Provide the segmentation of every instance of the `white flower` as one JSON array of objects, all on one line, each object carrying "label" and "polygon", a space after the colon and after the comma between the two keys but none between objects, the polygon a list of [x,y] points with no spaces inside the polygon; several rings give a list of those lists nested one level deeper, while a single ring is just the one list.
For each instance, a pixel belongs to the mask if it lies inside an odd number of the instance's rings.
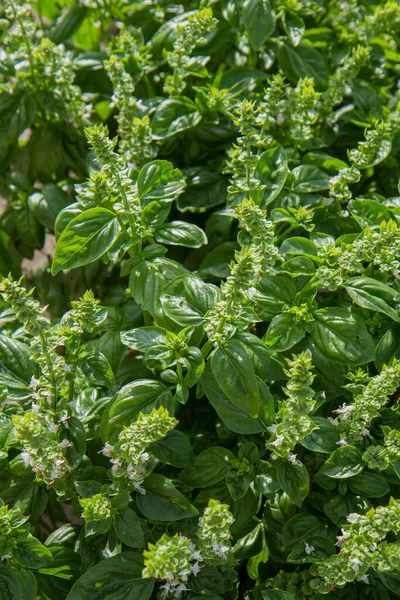
[{"label": "white flower", "polygon": [[369,579],[367,574],[365,574],[358,580],[366,584],[369,584]]},{"label": "white flower", "polygon": [[56,432],[58,428],[52,421],[50,424],[49,422],[48,430],[52,433]]},{"label": "white flower", "polygon": [[149,457],[150,456],[148,452],[145,452],[140,455],[140,458],[143,463],[144,462],[148,461]]},{"label": "white flower", "polygon": [[369,431],[366,427],[364,427],[361,432],[361,435],[365,437],[366,436],[368,436],[370,432]]},{"label": "white flower", "polygon": [[66,438],[65,438],[59,443],[59,447],[62,448],[67,448],[72,446],[73,445],[71,441],[70,441]]},{"label": "white flower", "polygon": [[348,405],[344,404],[336,410],[332,411],[340,416],[338,417],[342,420],[345,420],[349,418],[354,408],[354,405]]},{"label": "white flower", "polygon": [[40,382],[40,381],[33,376],[32,376],[29,387],[35,391],[37,388]]},{"label": "white flower", "polygon": [[167,572],[166,574],[166,578],[168,581],[172,581],[174,580],[174,576],[171,572]]},{"label": "white flower", "polygon": [[181,584],[176,587],[174,595],[175,595],[175,597],[179,598],[181,595],[182,594],[188,590],[188,588],[183,584]]},{"label": "white flower", "polygon": [[121,462],[119,458],[115,458],[117,459],[111,459],[112,467],[112,471],[115,472],[120,468],[121,464]]},{"label": "white flower", "polygon": [[361,515],[357,513],[350,513],[347,517],[347,521],[352,524],[357,523]]},{"label": "white flower", "polygon": [[141,494],[142,495],[146,495],[146,489],[144,487],[139,485],[139,483],[135,482],[134,481],[133,485],[137,492]]},{"label": "white flower", "polygon": [[190,569],[185,569],[179,572],[179,576],[182,581],[187,581],[188,577],[190,574]]},{"label": "white flower", "polygon": [[337,540],[336,545],[341,548],[344,542],[350,535],[350,533],[346,532],[342,527],[341,531],[342,535],[336,537]]},{"label": "white flower", "polygon": [[192,565],[191,565],[190,569],[194,576],[197,576],[200,570],[200,567],[199,562],[197,562]]},{"label": "white flower", "polygon": [[203,559],[201,555],[200,551],[196,550],[194,550],[192,554],[193,561],[194,560],[199,561],[203,561]]},{"label": "white flower", "polygon": [[305,544],[305,551],[307,555],[311,555],[314,551],[315,553],[315,548],[307,543],[308,542],[304,542]]},{"label": "white flower", "polygon": [[328,421],[330,421],[332,425],[337,426],[339,424],[339,420],[335,418],[329,417],[328,416]]},{"label": "white flower", "polygon": [[103,455],[107,457],[111,457],[111,453],[114,447],[107,442],[106,442],[102,450],[100,451]]},{"label": "white flower", "polygon": [[273,424],[269,426],[268,425],[267,429],[269,432],[274,433],[276,432],[277,428],[277,424]]},{"label": "white flower", "polygon": [[340,439],[336,444],[341,446],[342,447],[348,446],[348,442],[346,440],[342,439]]},{"label": "white flower", "polygon": [[351,560],[350,558],[350,563],[352,563],[353,567],[352,567],[355,572],[358,573],[360,565],[361,565],[361,561],[357,558],[352,558]]},{"label": "white flower", "polygon": [[377,550],[378,546],[378,544],[377,543],[373,543],[369,548],[370,553],[371,552],[375,552]]},{"label": "white flower", "polygon": [[67,373],[72,371],[72,367],[70,365],[66,364],[64,364],[63,368],[64,372],[66,372]]},{"label": "white flower", "polygon": [[35,463],[32,457],[31,456],[28,452],[21,452],[21,456],[24,462],[25,467],[34,467]]},{"label": "white flower", "polygon": [[38,406],[36,403],[32,403],[31,408],[35,415],[38,415],[40,410],[39,404]]},{"label": "white flower", "polygon": [[297,455],[293,454],[290,454],[288,457],[289,462],[294,465],[298,464],[297,463]]},{"label": "white flower", "polygon": [[280,446],[282,444],[283,440],[283,436],[279,436],[279,434],[274,442],[272,442],[272,446],[274,446],[276,448]]}]

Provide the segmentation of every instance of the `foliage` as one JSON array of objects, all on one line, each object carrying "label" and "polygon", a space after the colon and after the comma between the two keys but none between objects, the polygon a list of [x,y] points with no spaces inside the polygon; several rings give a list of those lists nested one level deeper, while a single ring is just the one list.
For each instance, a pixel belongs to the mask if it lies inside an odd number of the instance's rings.
[{"label": "foliage", "polygon": [[[400,424],[398,404],[400,377],[400,193],[398,168],[400,157],[400,101],[398,81],[400,6],[393,0],[378,2],[311,0],[192,0],[188,2],[107,0],[4,0],[0,8],[0,191],[7,204],[0,217],[0,600],[156,600],[178,598],[220,600],[389,600],[400,596]],[[53,235],[57,244],[49,265],[22,278],[27,262]]]}]

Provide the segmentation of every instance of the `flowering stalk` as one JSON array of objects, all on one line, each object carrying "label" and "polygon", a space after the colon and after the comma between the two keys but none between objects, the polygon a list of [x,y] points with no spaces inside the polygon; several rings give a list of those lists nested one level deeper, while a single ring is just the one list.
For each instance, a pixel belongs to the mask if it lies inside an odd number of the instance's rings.
[{"label": "flowering stalk", "polygon": [[218,500],[210,499],[208,504],[204,511],[203,515],[199,520],[199,529],[197,534],[199,549],[205,563],[221,566],[231,563],[232,559],[230,553],[231,544],[230,541],[230,528],[234,521],[234,518],[229,509],[228,505],[220,503]]},{"label": "flowering stalk", "polygon": [[109,457],[112,464],[112,476],[117,488],[135,488],[140,494],[145,494],[145,490],[142,486],[144,480],[147,475],[146,466],[152,457],[148,450],[150,445],[163,437],[176,426],[178,422],[175,418],[170,416],[166,408],[161,407],[146,414],[140,413],[138,419],[133,424],[124,427],[118,436],[118,441],[113,445],[106,443],[102,451],[105,456]]},{"label": "flowering stalk", "polygon": [[383,541],[389,532],[396,534],[400,533],[400,502],[392,498],[388,506],[379,506],[375,509],[371,509],[365,516],[354,513],[347,516],[349,526],[342,530],[342,535],[337,538],[340,552],[332,556],[321,564],[311,568],[311,573],[317,577],[310,584],[313,589],[321,593],[327,593],[337,587],[342,587],[348,583],[358,580],[368,584],[368,572],[370,568],[386,572],[397,571],[400,558],[399,546],[397,543],[389,544]]},{"label": "flowering stalk", "polygon": [[293,355],[292,361],[287,358],[288,368],[284,373],[290,378],[284,391],[288,397],[282,404],[276,416],[276,422],[268,428],[272,435],[266,446],[273,452],[273,457],[287,458],[292,462],[296,462],[296,456],[291,453],[297,443],[313,431],[316,427],[308,415],[312,410],[315,404],[314,393],[311,387],[315,376],[311,373],[312,363],[310,352],[304,352],[298,355]]}]

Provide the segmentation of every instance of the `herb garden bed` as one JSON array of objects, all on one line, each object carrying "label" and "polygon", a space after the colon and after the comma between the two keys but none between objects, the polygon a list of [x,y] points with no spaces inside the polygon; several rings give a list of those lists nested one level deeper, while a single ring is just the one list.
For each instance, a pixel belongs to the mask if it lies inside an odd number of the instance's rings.
[{"label": "herb garden bed", "polygon": [[400,597],[400,420],[398,407],[400,376],[400,136],[399,72],[400,7],[395,1],[217,0],[187,2],[108,0],[4,0],[0,9],[0,193],[3,198],[0,231],[0,600],[340,600],[387,600]]}]

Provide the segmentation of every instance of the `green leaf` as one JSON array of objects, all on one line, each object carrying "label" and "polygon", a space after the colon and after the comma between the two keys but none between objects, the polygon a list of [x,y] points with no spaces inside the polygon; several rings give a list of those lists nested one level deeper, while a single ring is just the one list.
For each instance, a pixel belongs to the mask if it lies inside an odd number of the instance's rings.
[{"label": "green leaf", "polygon": [[347,291],[353,300],[362,307],[371,310],[382,313],[397,322],[400,322],[400,301],[399,294],[392,288],[388,285],[371,278],[365,277],[356,277],[347,281],[345,287]]},{"label": "green leaf", "polygon": [[180,480],[184,485],[195,488],[205,488],[215,485],[224,479],[232,468],[231,461],[235,458],[232,452],[224,448],[216,446],[208,449],[197,455],[191,465],[184,468],[180,474]]},{"label": "green leaf", "polygon": [[243,7],[243,22],[251,44],[254,50],[259,50],[267,39],[271,36],[275,28],[275,15],[270,4],[269,0],[245,0]]},{"label": "green leaf", "polygon": [[35,600],[37,591],[37,585],[35,577],[30,571],[9,565],[2,564],[0,567],[0,588],[1,600]]},{"label": "green leaf", "polygon": [[175,135],[181,132],[192,128],[199,124],[202,118],[195,104],[187,98],[182,97],[179,99],[177,98],[164,100],[156,109],[152,122],[152,127],[154,139],[159,140],[165,139]]},{"label": "green leaf", "polygon": [[325,560],[336,554],[335,544],[324,537],[316,535],[311,535],[306,538],[294,548],[287,558],[288,563],[289,562],[298,564],[320,562]]},{"label": "green leaf", "polygon": [[16,547],[12,549],[12,556],[15,561],[22,566],[31,569],[37,569],[47,564],[52,557],[51,552],[36,538],[28,534],[28,537],[18,542]]},{"label": "green leaf", "polygon": [[350,513],[366,514],[372,507],[371,503],[367,499],[360,496],[355,496],[352,494],[348,493],[344,496],[339,494],[330,499],[329,501],[324,504],[323,509],[325,513],[337,526],[342,527],[348,524],[347,517]]},{"label": "green leaf", "polygon": [[143,559],[140,554],[133,552],[125,552],[107,559],[90,568],[76,581],[67,597],[67,600],[150,600],[153,591],[154,583],[153,579],[142,579]]},{"label": "green leaf", "polygon": [[191,223],[180,221],[172,221],[157,228],[154,233],[154,236],[157,242],[169,245],[179,245],[192,248],[197,248],[203,245],[207,244],[207,238],[202,229]]},{"label": "green leaf", "polygon": [[260,180],[263,186],[262,191],[256,193],[261,197],[257,198],[262,208],[266,208],[279,194],[283,188],[288,174],[288,167],[286,151],[282,146],[275,146],[261,154],[256,167],[256,175]]},{"label": "green leaf", "polygon": [[277,470],[279,483],[283,490],[296,505],[300,507],[302,503],[309,493],[310,484],[309,475],[307,470],[303,463],[297,460],[295,464],[294,464],[286,460],[280,463]]},{"label": "green leaf", "polygon": [[138,508],[146,518],[156,521],[174,521],[182,519],[186,519],[197,515],[198,511],[189,501],[186,497],[177,490],[170,480],[160,474],[153,474],[146,478],[144,485],[146,492],[146,496],[138,495],[136,500]]},{"label": "green leaf", "polygon": [[185,188],[185,181],[180,170],[173,167],[171,162],[163,160],[157,160],[146,164],[139,172],[137,180],[138,195],[143,205],[147,207],[152,201],[165,202],[171,203]]},{"label": "green leaf", "polygon": [[184,170],[187,186],[184,192],[180,196],[177,201],[177,207],[181,212],[202,213],[225,202],[226,198],[227,180],[217,172],[194,167]]},{"label": "green leaf", "polygon": [[262,596],[263,600],[295,600],[295,599],[293,595],[287,592],[273,589],[274,590],[266,590],[262,591]]},{"label": "green leaf", "polygon": [[128,347],[141,352],[145,352],[157,345],[166,345],[166,330],[158,327],[139,327],[141,328],[136,328],[129,331],[121,332],[121,340]]},{"label": "green leaf", "polygon": [[[212,373],[211,365],[208,363],[200,380],[203,389],[210,403],[214,408],[226,427],[233,432],[244,434],[259,433],[266,430],[266,427],[273,422],[274,410],[274,402],[270,393],[267,397],[260,388],[260,409],[258,418],[254,419],[239,407],[232,403],[230,399],[223,393]],[[264,415],[269,415],[265,425],[262,419]]]},{"label": "green leaf", "polygon": [[314,327],[311,333],[311,336],[315,344],[325,356],[337,362],[354,365],[354,366],[367,363],[373,361],[375,352],[373,341],[366,328],[364,321],[356,315],[342,308],[327,308],[318,310],[314,314]]},{"label": "green leaf", "polygon": [[297,291],[295,286],[290,278],[282,276],[265,276],[257,283],[257,291],[253,296],[260,308],[257,314],[265,320],[269,320],[282,311],[285,305],[293,305]]},{"label": "green leaf", "polygon": [[145,546],[144,537],[139,518],[134,511],[129,508],[122,508],[114,518],[113,523],[118,538],[125,544],[134,548],[142,548]]},{"label": "green leaf", "polygon": [[192,275],[184,275],[176,278],[164,288],[161,298],[161,302],[164,313],[171,319],[183,327],[196,325],[204,322],[204,315],[213,307],[215,303],[220,297],[221,292],[216,286],[205,283],[199,278]]},{"label": "green leaf", "polygon": [[351,214],[360,225],[363,228],[368,226],[373,227],[377,227],[384,221],[388,221],[392,218],[392,214],[385,205],[374,200],[366,199],[352,199],[348,204],[348,208]]},{"label": "green leaf", "polygon": [[334,425],[324,417],[315,416],[311,418],[317,427],[313,432],[301,440],[300,444],[307,449],[314,452],[323,453],[330,453],[337,450],[337,443],[339,440],[339,436]]},{"label": "green leaf", "polygon": [[103,416],[101,427],[101,433],[103,441],[111,441],[116,438],[123,425],[127,425],[136,420],[140,412],[146,414],[152,411],[153,408],[157,408],[163,406],[171,410],[173,406],[173,400],[171,391],[164,383],[148,379],[134,381],[121,388],[113,402]]},{"label": "green leaf", "polygon": [[163,463],[172,465],[176,467],[181,468],[186,466],[193,462],[194,458],[193,450],[187,438],[183,432],[176,430],[168,432],[166,436],[154,443],[151,447],[151,451],[154,456]]},{"label": "green leaf", "polygon": [[390,492],[390,485],[381,474],[364,471],[355,477],[351,478],[348,484],[351,491],[358,495],[362,495],[368,498],[381,498]]},{"label": "green leaf", "polygon": [[252,417],[257,419],[259,412],[259,406],[260,396],[253,364],[243,344],[231,337],[222,347],[218,348],[211,361],[212,370],[218,384],[226,396],[237,406]]},{"label": "green leaf", "polygon": [[116,215],[110,210],[103,208],[90,208],[76,217],[66,226],[57,242],[52,267],[52,274],[56,275],[59,271],[89,264],[104,255],[113,244],[121,231]]},{"label": "green leaf", "polygon": [[284,43],[280,42],[277,54],[279,65],[284,74],[291,83],[296,84],[300,78],[311,77],[314,79],[317,89],[322,90],[326,88],[329,76],[328,70],[325,62],[318,50],[308,45],[301,43],[295,49]]},{"label": "green leaf", "polygon": [[183,266],[171,260],[161,257],[157,257],[151,260],[145,260],[143,257],[136,260],[131,271],[129,281],[129,287],[136,302],[141,305],[154,316],[158,316],[162,315],[160,298],[164,288],[170,281],[187,272]]},{"label": "green leaf", "polygon": [[327,460],[324,464],[320,472],[329,477],[337,479],[343,479],[352,477],[359,474],[363,470],[362,457],[361,452],[356,448],[352,446],[346,446],[337,449]]},{"label": "green leaf", "polygon": [[291,348],[306,336],[306,327],[301,323],[297,323],[294,315],[284,313],[275,316],[272,320],[269,326],[266,334],[263,339],[267,346],[270,346],[273,351],[282,352]]},{"label": "green leaf", "polygon": [[327,526],[321,518],[317,516],[309,514],[297,514],[288,520],[284,525],[281,534],[283,546],[288,550],[291,551],[310,536],[321,536],[327,533]]},{"label": "green leaf", "polygon": [[302,165],[295,168],[291,173],[292,177],[290,181],[292,191],[299,193],[312,193],[329,189],[329,184],[330,176],[314,165]]}]

